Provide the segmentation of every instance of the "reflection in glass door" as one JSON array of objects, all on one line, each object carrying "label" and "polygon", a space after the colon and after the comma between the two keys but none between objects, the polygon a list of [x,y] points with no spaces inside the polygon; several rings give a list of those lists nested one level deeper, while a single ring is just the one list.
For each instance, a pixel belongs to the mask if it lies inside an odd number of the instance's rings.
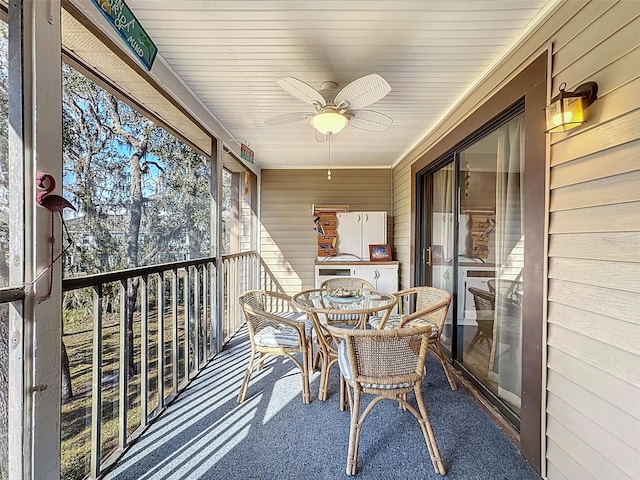
[{"label": "reflection in glass door", "polygon": [[[454,258],[455,254],[454,243],[454,212],[455,166],[452,162],[433,173],[430,180],[431,188],[431,217],[430,234],[431,244],[427,253],[430,253],[431,279],[430,285],[449,291],[453,296],[454,290]],[[442,334],[441,340],[446,349],[451,350],[453,317],[453,309],[450,308]]]},{"label": "reflection in glass door", "polygon": [[459,276],[460,282],[458,318],[458,345],[459,359],[472,375],[518,415],[520,410],[522,353],[521,348],[524,251],[523,205],[524,138],[524,117],[520,115],[460,152],[459,245]]},{"label": "reflection in glass door", "polygon": [[522,361],[522,312],[524,260],[524,126],[524,115],[512,115],[501,126],[485,132],[444,157],[438,164],[444,167],[421,174],[423,190],[419,198],[425,203],[418,208],[421,237],[417,240],[423,251],[424,265],[419,282],[448,290],[454,296],[442,337],[443,345],[456,363],[468,373],[475,384],[517,425],[520,412]]}]

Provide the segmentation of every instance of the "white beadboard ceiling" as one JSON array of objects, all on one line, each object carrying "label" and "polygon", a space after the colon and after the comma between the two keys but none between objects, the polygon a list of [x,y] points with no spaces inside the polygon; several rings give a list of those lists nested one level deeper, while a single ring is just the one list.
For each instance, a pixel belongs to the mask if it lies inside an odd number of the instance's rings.
[{"label": "white beadboard ceiling", "polygon": [[403,157],[434,125],[465,92],[552,8],[557,0],[392,0],[290,0],[125,0],[158,48],[157,61],[166,63],[228,131],[227,143],[236,148],[230,138],[246,140],[254,151],[256,164],[263,168],[327,168],[329,144],[316,142],[309,121],[277,126],[266,126],[265,119],[279,114],[308,111],[310,106],[284,92],[274,82],[278,77],[293,76],[319,89],[324,81],[335,81],[339,88],[362,76],[376,72],[387,80],[392,89],[386,97],[367,108],[390,116],[394,123],[384,132],[368,132],[348,127],[331,142],[331,167],[390,167]]}]

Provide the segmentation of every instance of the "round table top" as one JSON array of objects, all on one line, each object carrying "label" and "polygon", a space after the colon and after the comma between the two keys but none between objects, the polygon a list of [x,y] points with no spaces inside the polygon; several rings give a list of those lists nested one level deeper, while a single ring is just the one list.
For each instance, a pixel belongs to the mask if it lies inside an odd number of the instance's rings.
[{"label": "round table top", "polygon": [[292,301],[295,305],[304,310],[316,313],[338,314],[343,313],[363,314],[377,312],[383,309],[390,309],[397,303],[398,299],[393,295],[386,292],[375,290],[363,290],[352,295],[339,296],[331,295],[330,290],[324,289],[305,290],[292,296]]}]

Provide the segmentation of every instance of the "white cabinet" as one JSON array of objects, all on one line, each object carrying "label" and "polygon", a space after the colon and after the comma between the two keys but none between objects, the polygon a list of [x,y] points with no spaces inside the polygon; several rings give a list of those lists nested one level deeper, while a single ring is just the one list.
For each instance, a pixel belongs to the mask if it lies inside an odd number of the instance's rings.
[{"label": "white cabinet", "polygon": [[318,262],[315,267],[315,278],[316,288],[319,288],[321,283],[328,279],[338,277],[356,277],[366,280],[372,284],[375,289],[391,293],[398,291],[398,262],[385,262],[380,264],[371,262]]},{"label": "white cabinet", "polygon": [[368,281],[373,285],[375,289],[391,293],[398,291],[398,264],[394,265],[376,265],[358,266],[354,267],[354,276]]},{"label": "white cabinet", "polygon": [[387,223],[386,212],[348,212],[348,213],[337,213],[337,247],[339,254],[347,254],[354,255],[363,260],[369,260],[369,244],[383,244],[387,243]]}]

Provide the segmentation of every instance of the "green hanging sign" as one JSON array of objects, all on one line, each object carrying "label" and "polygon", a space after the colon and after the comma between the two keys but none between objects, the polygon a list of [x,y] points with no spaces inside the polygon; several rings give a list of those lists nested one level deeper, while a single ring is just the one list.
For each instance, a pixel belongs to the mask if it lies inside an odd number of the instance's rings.
[{"label": "green hanging sign", "polygon": [[241,158],[251,163],[254,163],[254,152],[247,145],[243,144],[241,144]]},{"label": "green hanging sign", "polygon": [[94,4],[101,12],[139,60],[145,66],[147,70],[151,69],[157,52],[157,48],[148,35],[140,23],[123,0],[91,0]]}]

